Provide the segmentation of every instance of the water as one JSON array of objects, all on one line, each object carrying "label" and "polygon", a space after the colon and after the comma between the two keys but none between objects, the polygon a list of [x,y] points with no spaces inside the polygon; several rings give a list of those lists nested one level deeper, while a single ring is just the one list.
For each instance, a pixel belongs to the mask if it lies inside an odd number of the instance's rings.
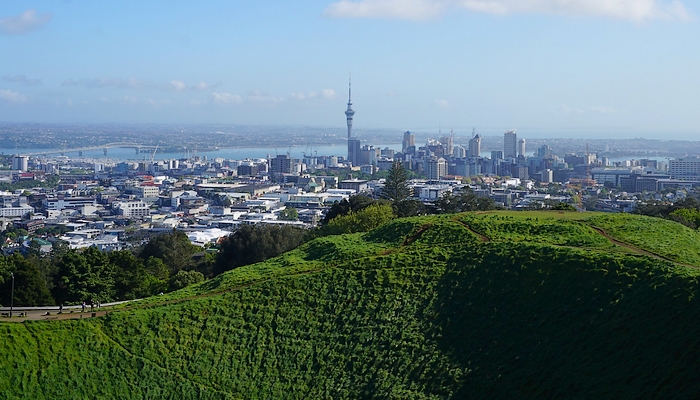
[{"label": "water", "polygon": [[[278,154],[286,154],[288,151],[291,158],[303,158],[306,151],[307,156],[347,156],[347,145],[324,145],[311,148],[306,146],[278,147],[248,147],[226,148],[213,151],[190,153],[189,156],[206,156],[208,160],[219,158],[238,160],[249,158],[261,158],[274,157]],[[136,153],[134,148],[109,148],[106,155],[100,150],[84,151],[80,157],[77,152],[64,151],[64,155],[74,159],[84,159],[120,161],[126,161],[150,160],[152,153]],[[153,160],[181,159],[187,157],[184,152],[173,153],[157,151]],[[12,149],[0,148],[0,153],[5,155],[14,154],[39,153],[43,149]],[[401,144],[381,144],[374,147],[382,149],[387,147],[395,151],[401,151]],[[53,153],[48,156],[58,157],[59,153]]]}]

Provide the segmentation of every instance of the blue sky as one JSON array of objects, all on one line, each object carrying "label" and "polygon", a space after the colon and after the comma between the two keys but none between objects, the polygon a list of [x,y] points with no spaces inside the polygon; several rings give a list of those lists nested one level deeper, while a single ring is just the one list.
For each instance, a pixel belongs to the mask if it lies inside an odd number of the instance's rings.
[{"label": "blue sky", "polygon": [[611,135],[691,138],[700,131],[700,54],[695,47],[700,37],[697,2],[654,0],[315,0],[299,2],[279,1],[146,1],[103,2],[73,1],[2,1],[0,11],[0,121],[62,123],[208,123],[296,125],[334,127],[343,130],[348,74],[352,73],[356,129],[384,128],[421,131],[442,130],[496,132],[511,128],[536,137],[575,135],[598,137]]}]

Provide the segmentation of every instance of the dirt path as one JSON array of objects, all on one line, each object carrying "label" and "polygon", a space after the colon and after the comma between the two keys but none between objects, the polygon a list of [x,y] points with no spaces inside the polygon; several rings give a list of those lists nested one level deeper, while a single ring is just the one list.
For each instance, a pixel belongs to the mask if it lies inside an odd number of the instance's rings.
[{"label": "dirt path", "polygon": [[460,224],[465,227],[469,231],[477,236],[481,242],[490,242],[490,238],[476,231],[470,226],[465,222],[461,220],[457,217],[456,217],[452,220]]},{"label": "dirt path", "polygon": [[700,268],[700,267],[693,265],[679,262],[652,252],[642,249],[638,247],[618,240],[613,237],[603,229],[592,225],[588,225],[614,244],[631,250],[636,253],[647,256],[657,259],[674,263],[680,265],[692,268]]}]

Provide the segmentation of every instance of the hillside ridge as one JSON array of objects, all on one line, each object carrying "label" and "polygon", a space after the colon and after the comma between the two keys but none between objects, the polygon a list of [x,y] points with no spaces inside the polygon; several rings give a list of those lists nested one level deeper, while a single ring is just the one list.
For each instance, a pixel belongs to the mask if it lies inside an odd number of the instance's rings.
[{"label": "hillside ridge", "polygon": [[[369,232],[318,238],[276,258],[233,270],[202,284],[119,308],[99,318],[0,325],[7,340],[0,344],[0,390],[11,398],[117,397],[122,398],[376,398],[652,397],[671,390],[683,397],[699,391],[697,358],[700,348],[698,270],[693,260],[700,259],[700,239],[696,232],[678,224],[643,217],[576,213],[489,212],[397,219]],[[636,230],[645,225],[649,244]],[[672,245],[675,239],[686,244],[681,252]],[[615,242],[633,243],[625,248]]]}]

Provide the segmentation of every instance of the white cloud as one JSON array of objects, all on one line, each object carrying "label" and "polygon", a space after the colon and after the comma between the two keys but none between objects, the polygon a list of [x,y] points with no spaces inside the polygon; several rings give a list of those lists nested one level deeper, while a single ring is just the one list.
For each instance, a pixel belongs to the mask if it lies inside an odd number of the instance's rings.
[{"label": "white cloud", "polygon": [[290,98],[294,100],[301,100],[321,98],[327,100],[333,99],[337,97],[337,93],[332,89],[324,89],[319,92],[311,91],[307,93],[303,92],[295,92],[291,93]]},{"label": "white cloud", "polygon": [[0,100],[3,100],[7,102],[14,103],[23,103],[27,101],[27,95],[17,92],[5,89],[0,89]]},{"label": "white cloud", "polygon": [[37,79],[32,79],[28,78],[24,75],[23,75],[17,74],[19,75],[9,76],[3,76],[2,79],[3,80],[8,82],[17,83],[21,85],[32,86],[41,84],[41,80]]},{"label": "white cloud", "polygon": [[268,94],[256,89],[256,90],[249,91],[246,95],[246,100],[257,102],[264,102],[275,103],[279,102],[284,101],[284,98],[280,98],[272,96]]},{"label": "white cloud", "polygon": [[488,0],[341,0],[330,5],[324,12],[324,16],[340,18],[383,18],[417,20],[433,19],[451,11],[464,10],[493,14],[532,13],[557,14],[580,16],[608,17],[642,22],[657,19],[689,20],[692,16],[680,0]]},{"label": "white cloud", "polygon": [[606,114],[613,114],[618,112],[617,110],[611,107],[595,106],[590,108],[591,113],[592,112]]},{"label": "white cloud", "polygon": [[135,104],[139,101],[138,100],[135,96],[125,96],[121,98],[120,97],[119,101],[124,104]]},{"label": "white cloud", "polygon": [[567,105],[562,105],[560,108],[563,113],[566,114],[583,114],[584,112],[584,110],[575,107],[571,107]]},{"label": "white cloud", "polygon": [[242,96],[224,92],[218,93],[220,92],[213,92],[212,95],[213,102],[226,104],[231,103],[239,104],[243,102]]},{"label": "white cloud", "polygon": [[36,31],[48,23],[52,19],[52,14],[50,13],[37,14],[37,10],[30,9],[19,15],[10,17],[0,18],[0,34],[11,35],[20,35]]},{"label": "white cloud", "polygon": [[169,105],[170,104],[170,100],[166,99],[160,100],[155,100],[151,98],[149,98],[145,100],[145,104],[146,103],[153,106]]},{"label": "white cloud", "polygon": [[67,79],[60,85],[64,87],[79,86],[87,88],[106,88],[129,89],[145,89],[169,91],[175,91],[196,90],[198,91],[209,90],[219,86],[220,82],[213,85],[210,85],[202,81],[190,87],[183,81],[179,80],[171,80],[169,83],[163,82],[158,83],[151,81],[138,78],[132,76],[126,79],[121,78]]},{"label": "white cloud", "polygon": [[181,91],[187,88],[187,85],[182,81],[176,80],[172,80],[170,83],[172,90],[179,91]]},{"label": "white cloud", "polygon": [[436,99],[435,102],[436,105],[443,108],[449,108],[449,103],[447,100],[443,99]]},{"label": "white cloud", "polygon": [[332,89],[323,89],[321,92],[321,96],[326,99],[333,99],[337,97],[337,96],[336,92]]},{"label": "white cloud", "polygon": [[147,80],[140,79],[135,77],[131,77],[126,79],[118,78],[107,78],[85,79],[67,79],[60,85],[65,87],[72,86],[82,86],[88,88],[118,88],[141,89],[154,88],[158,86]]},{"label": "white cloud", "polygon": [[438,17],[445,12],[449,5],[449,1],[441,0],[362,0],[358,1],[346,0],[342,0],[332,4],[324,12],[324,16],[339,18],[385,18],[415,20],[424,20]]},{"label": "white cloud", "polygon": [[206,90],[210,88],[208,84],[207,83],[202,81],[198,83],[193,86],[193,90],[196,90],[201,91]]},{"label": "white cloud", "polygon": [[208,84],[204,81],[200,81],[200,82],[192,86],[192,90],[199,91],[201,91],[210,90],[218,87],[221,86],[221,82],[218,82],[214,84]]}]

